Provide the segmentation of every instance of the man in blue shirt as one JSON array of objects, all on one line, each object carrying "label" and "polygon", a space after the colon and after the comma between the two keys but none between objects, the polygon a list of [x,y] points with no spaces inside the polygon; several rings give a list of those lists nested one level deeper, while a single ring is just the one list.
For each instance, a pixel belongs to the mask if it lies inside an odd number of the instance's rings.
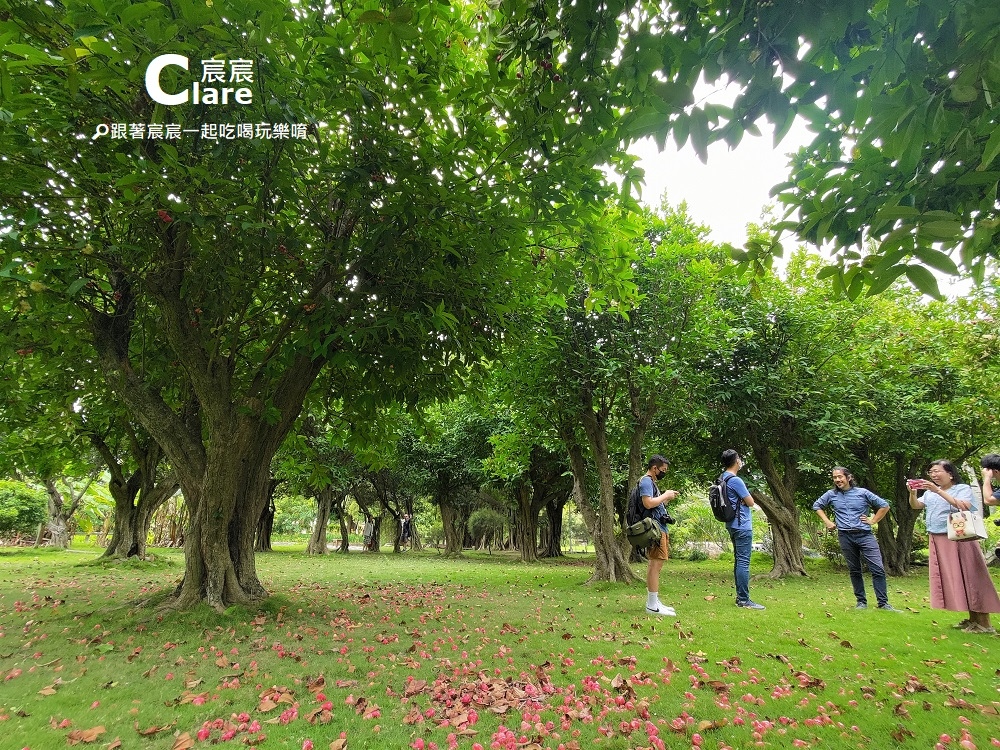
[{"label": "man in blue shirt", "polygon": [[[847,564],[857,604],[856,609],[867,609],[867,602],[861,563],[862,557],[870,570],[879,610],[896,611],[888,602],[886,578],[879,546],[871,528],[889,512],[889,505],[887,501],[864,488],[856,487],[853,476],[845,467],[836,467],[831,471],[835,488],[824,493],[812,506],[828,530],[837,530],[839,543]],[[836,523],[828,517],[825,511],[832,507]]]},{"label": "man in blue shirt", "polygon": [[647,588],[647,600],[646,609],[648,613],[673,617],[677,614],[672,607],[662,604],[658,598],[659,578],[660,572],[669,553],[665,503],[675,500],[679,494],[677,490],[670,490],[660,493],[655,482],[665,476],[668,466],[668,460],[660,455],[654,455],[647,461],[647,472],[639,481],[639,493],[642,504],[649,512],[649,517],[659,524],[661,531],[660,539],[652,544],[648,551]]},{"label": "man in blue shirt", "polygon": [[744,481],[737,475],[744,463],[736,450],[728,449],[722,453],[721,459],[725,470],[722,475],[726,482],[728,502],[735,508],[735,515],[732,521],[726,523],[734,549],[734,574],[736,590],[736,606],[756,610],[762,610],[766,607],[751,600],[749,594],[749,573],[753,534],[752,529],[751,508],[755,507],[755,503]]}]

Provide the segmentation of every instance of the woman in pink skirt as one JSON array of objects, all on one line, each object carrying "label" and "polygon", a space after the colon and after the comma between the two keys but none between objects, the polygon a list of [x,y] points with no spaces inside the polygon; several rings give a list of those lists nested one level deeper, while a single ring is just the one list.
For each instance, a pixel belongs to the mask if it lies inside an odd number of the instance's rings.
[{"label": "woman in pink skirt", "polygon": [[[961,510],[981,511],[970,486],[959,481],[959,475],[953,464],[946,460],[938,460],[931,463],[928,473],[930,480],[908,480],[910,507],[924,510],[929,540],[929,567],[931,608],[955,611],[968,611],[968,618],[954,626],[970,633],[996,633],[990,624],[990,613],[1000,613],[1000,599],[989,573],[980,545],[974,541],[953,542],[947,538],[947,517],[953,512]],[[919,490],[924,491],[921,497],[916,497]]]}]

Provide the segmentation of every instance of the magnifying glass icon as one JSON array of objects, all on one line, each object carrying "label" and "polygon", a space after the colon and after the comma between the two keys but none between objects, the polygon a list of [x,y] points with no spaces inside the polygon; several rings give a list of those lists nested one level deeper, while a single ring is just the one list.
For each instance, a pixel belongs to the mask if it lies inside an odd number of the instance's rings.
[{"label": "magnifying glass icon", "polygon": [[102,123],[97,125],[95,130],[95,134],[92,136],[92,140],[95,140],[103,136],[106,136],[110,134],[110,127],[106,124]]}]

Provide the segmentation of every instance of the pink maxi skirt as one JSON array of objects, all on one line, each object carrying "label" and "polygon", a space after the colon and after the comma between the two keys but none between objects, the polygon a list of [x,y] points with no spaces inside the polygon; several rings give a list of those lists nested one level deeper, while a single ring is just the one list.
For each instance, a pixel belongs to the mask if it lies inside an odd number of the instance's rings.
[{"label": "pink maxi skirt", "polygon": [[930,602],[932,608],[961,612],[1000,613],[1000,599],[989,572],[980,545],[974,541],[957,542],[949,540],[946,534],[929,534],[929,562]]}]

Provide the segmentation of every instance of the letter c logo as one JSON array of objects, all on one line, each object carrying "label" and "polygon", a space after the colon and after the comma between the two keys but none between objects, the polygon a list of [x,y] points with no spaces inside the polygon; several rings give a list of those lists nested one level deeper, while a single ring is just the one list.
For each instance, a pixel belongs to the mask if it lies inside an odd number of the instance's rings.
[{"label": "letter c logo", "polygon": [[169,106],[179,105],[188,102],[189,92],[185,91],[175,94],[169,94],[163,91],[159,79],[162,69],[169,65],[175,65],[188,71],[189,65],[187,57],[176,54],[163,54],[153,59],[147,68],[145,76],[145,83],[147,91],[152,99],[157,103]]}]

